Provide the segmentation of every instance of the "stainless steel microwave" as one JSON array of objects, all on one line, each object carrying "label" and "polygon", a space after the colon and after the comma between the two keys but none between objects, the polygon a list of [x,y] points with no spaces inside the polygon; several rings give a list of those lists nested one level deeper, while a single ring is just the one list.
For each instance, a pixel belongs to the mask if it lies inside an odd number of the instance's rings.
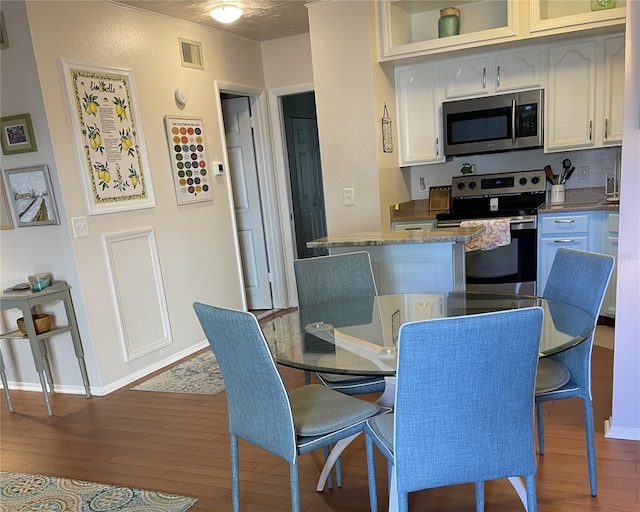
[{"label": "stainless steel microwave", "polygon": [[444,102],[442,107],[444,138],[444,155],[454,156],[536,148],[543,146],[543,107],[544,91],[539,89],[529,91]]}]

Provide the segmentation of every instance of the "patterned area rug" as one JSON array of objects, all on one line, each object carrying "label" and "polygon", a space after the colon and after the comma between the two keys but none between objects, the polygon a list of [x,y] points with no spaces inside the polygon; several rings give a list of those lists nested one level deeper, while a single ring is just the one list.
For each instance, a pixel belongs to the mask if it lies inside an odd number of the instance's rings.
[{"label": "patterned area rug", "polygon": [[210,349],[192,358],[131,388],[133,390],[181,393],[204,394],[215,395],[224,390],[224,384],[219,367]]},{"label": "patterned area rug", "polygon": [[98,512],[118,511],[141,512],[184,512],[198,500],[194,498],[143,490],[46,476],[1,471],[0,476],[0,512]]}]

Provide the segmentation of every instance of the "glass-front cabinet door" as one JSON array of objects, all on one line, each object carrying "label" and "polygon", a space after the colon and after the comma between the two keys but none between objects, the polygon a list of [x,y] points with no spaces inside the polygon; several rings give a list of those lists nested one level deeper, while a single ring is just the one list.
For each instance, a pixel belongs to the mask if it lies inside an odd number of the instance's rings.
[{"label": "glass-front cabinet door", "polygon": [[619,24],[624,24],[627,0],[585,0],[581,1],[571,0],[530,0],[530,33],[547,32],[561,32],[580,30],[591,28],[601,28]]},{"label": "glass-front cabinet door", "polygon": [[[391,60],[400,57],[427,55],[453,49],[464,49],[516,38],[515,18],[518,1],[510,0],[463,0],[452,2],[448,0],[383,0],[376,3],[379,28],[379,61]],[[459,16],[459,34],[445,35],[439,31],[439,23],[441,16],[449,14],[453,4]]]}]

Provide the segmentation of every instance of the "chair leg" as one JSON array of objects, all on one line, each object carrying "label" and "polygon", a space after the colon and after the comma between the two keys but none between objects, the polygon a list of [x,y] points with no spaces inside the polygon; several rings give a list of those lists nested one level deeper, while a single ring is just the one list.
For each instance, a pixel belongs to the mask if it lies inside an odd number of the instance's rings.
[{"label": "chair leg", "polygon": [[526,488],[527,498],[527,512],[537,512],[537,503],[536,486],[535,475],[530,475],[525,477]]},{"label": "chair leg", "polygon": [[536,416],[538,436],[538,447],[540,455],[544,455],[544,427],[543,406],[541,402],[536,402]]},{"label": "chair leg", "polygon": [[475,483],[476,503],[476,512],[484,512],[485,490],[484,481],[479,481]]},{"label": "chair leg", "polygon": [[297,463],[290,463],[290,482],[291,492],[292,508],[292,512],[300,512],[300,498],[298,476],[298,467]]},{"label": "chair leg", "polygon": [[378,508],[377,503],[377,497],[376,474],[375,463],[374,444],[372,439],[367,434],[366,439],[366,454],[367,460],[368,480],[370,503],[370,508],[371,512],[377,512]]},{"label": "chair leg", "polygon": [[590,485],[591,495],[595,497],[597,493],[596,456],[595,450],[593,417],[592,404],[591,400],[583,398],[585,423],[585,431],[587,454],[588,469]]},{"label": "chair leg", "polygon": [[239,476],[239,468],[238,445],[238,439],[235,435],[230,435],[230,450],[232,485],[232,494],[233,512],[240,512]]},{"label": "chair leg", "polygon": [[[333,487],[332,471],[330,470],[327,476],[326,484],[329,489],[332,489]],[[328,445],[323,447],[324,457],[325,463],[328,458],[330,454],[330,449],[331,449],[330,445]]]}]

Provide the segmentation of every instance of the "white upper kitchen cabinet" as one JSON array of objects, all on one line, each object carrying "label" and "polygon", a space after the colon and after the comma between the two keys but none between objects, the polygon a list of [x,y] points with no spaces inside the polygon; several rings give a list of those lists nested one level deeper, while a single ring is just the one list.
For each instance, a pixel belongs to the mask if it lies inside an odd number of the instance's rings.
[{"label": "white upper kitchen cabinet", "polygon": [[398,115],[399,165],[404,166],[443,162],[441,107],[442,99],[439,81],[439,63],[404,66],[397,66],[395,72],[397,111]]},{"label": "white upper kitchen cabinet", "polygon": [[548,85],[546,91],[546,122],[545,151],[589,148],[594,146],[594,128],[596,93],[596,40],[589,41],[564,43],[550,46],[548,50]]},{"label": "white upper kitchen cabinet", "polygon": [[622,141],[623,121],[624,105],[623,107],[624,85],[625,47],[625,35],[608,36],[603,39],[603,48],[604,54],[602,94],[601,98],[602,109],[600,116],[602,123],[598,135],[602,145],[620,145]]},{"label": "white upper kitchen cabinet", "polygon": [[468,58],[447,60],[444,65],[443,84],[446,99],[470,97],[537,88],[541,87],[541,49],[537,46],[526,49],[483,54]]},{"label": "white upper kitchen cabinet", "polygon": [[546,120],[545,151],[549,152],[601,147],[621,144],[622,136],[622,129],[624,73],[624,35],[616,35],[566,42],[548,46],[547,86],[546,91]]},{"label": "white upper kitchen cabinet", "polygon": [[[519,0],[462,0],[455,2],[448,0],[382,0],[376,3],[376,12],[378,23],[378,58],[380,62],[401,58],[431,55],[446,51],[478,47],[516,38],[516,12],[519,7]],[[440,15],[440,9],[453,6],[460,10],[460,35],[438,38],[438,22]]]},{"label": "white upper kitchen cabinet", "polygon": [[[529,40],[534,43],[543,43],[546,37],[564,37],[572,31],[579,35],[591,30],[598,33],[624,30],[627,0],[615,0],[615,8],[591,9],[592,0],[463,0],[452,2],[448,0],[381,0],[376,2],[378,61],[399,61],[403,59],[435,55],[451,51],[480,49],[486,45],[496,49],[500,45]],[[460,10],[460,34],[438,38],[438,21],[441,9],[453,6]],[[610,4],[613,0],[593,0],[602,4]]]},{"label": "white upper kitchen cabinet", "polygon": [[[529,13],[530,21],[529,32],[533,35],[550,35],[590,29],[599,29],[624,25],[626,14],[626,0],[593,0],[601,6],[608,6],[608,8],[592,8],[590,0],[529,0]],[[611,8],[612,3],[616,5]]]}]

